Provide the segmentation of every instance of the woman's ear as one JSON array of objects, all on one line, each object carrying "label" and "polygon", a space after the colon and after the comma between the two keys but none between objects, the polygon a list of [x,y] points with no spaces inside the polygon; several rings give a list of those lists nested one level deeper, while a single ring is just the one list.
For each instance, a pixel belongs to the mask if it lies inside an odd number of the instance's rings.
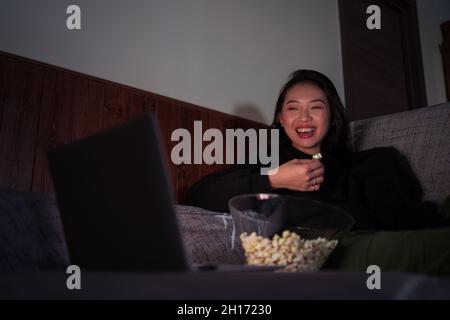
[{"label": "woman's ear", "polygon": [[280,115],[278,112],[277,118],[277,122],[283,127],[283,123],[280,117]]}]

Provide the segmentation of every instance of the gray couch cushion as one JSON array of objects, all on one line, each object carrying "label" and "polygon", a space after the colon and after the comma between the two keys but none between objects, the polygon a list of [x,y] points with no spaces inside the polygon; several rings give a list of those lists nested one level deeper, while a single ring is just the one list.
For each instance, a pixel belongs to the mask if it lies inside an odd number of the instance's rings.
[{"label": "gray couch cushion", "polygon": [[16,192],[0,192],[0,271],[11,270],[31,270],[40,269],[57,268],[68,265],[69,260],[63,232],[55,197],[51,195]]},{"label": "gray couch cushion", "polygon": [[413,110],[359,121],[351,123],[352,137],[352,143],[354,150],[365,150],[376,147],[385,146],[393,146],[405,155],[419,179],[422,185],[424,193],[424,199],[441,202],[450,192],[450,103]]},{"label": "gray couch cushion", "polygon": [[[2,191],[0,195],[0,271],[13,270],[29,270],[59,268],[69,265],[69,258],[58,208],[54,195],[44,194],[38,194],[10,191]],[[197,264],[241,264],[242,260],[235,250],[231,250],[232,221],[230,215],[204,210],[200,208],[176,205],[175,207],[179,220],[180,228],[185,245],[187,253],[192,263]]]},{"label": "gray couch cushion", "polygon": [[209,211],[197,207],[176,205],[175,207],[178,215],[181,231],[184,241],[185,246],[193,264],[241,264],[244,262],[242,252],[235,251],[241,247],[232,248],[233,232],[233,223],[232,218],[229,214]]}]

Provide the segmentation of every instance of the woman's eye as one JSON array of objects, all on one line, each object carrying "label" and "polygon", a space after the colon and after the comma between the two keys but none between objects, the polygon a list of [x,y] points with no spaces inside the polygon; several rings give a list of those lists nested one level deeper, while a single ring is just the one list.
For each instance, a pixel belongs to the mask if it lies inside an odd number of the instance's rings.
[{"label": "woman's eye", "polygon": [[312,109],[323,109],[323,106],[313,106]]}]

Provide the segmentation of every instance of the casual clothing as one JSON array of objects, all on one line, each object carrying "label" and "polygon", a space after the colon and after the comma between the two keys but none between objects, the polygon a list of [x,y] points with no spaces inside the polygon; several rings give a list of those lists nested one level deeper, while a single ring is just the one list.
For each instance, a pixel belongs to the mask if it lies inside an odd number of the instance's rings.
[{"label": "casual clothing", "polygon": [[[239,166],[208,176],[199,181],[187,193],[187,204],[196,205],[207,209],[219,211],[228,211],[228,200],[240,194],[266,192],[304,197],[336,205],[351,214],[355,220],[354,230],[399,230],[429,228],[450,225],[449,220],[444,219],[438,212],[438,205],[434,203],[421,201],[422,193],[420,185],[408,163],[395,148],[379,148],[358,152],[342,154],[332,153],[324,153],[322,161],[325,168],[324,180],[318,191],[308,192],[302,192],[285,189],[272,189],[269,182],[268,176],[260,175],[260,165]],[[290,146],[281,149],[280,156],[280,165],[293,159],[311,159],[312,157]]]},{"label": "casual clothing", "polygon": [[396,271],[427,274],[432,275],[443,275],[450,276],[450,228],[439,228],[437,229],[428,229],[409,231],[364,231],[352,232],[348,236],[341,239],[339,244],[328,259],[324,269],[328,269],[346,271],[366,271],[367,267],[371,265],[378,265],[382,271]]},{"label": "casual clothing", "polygon": [[[268,176],[260,175],[260,165],[238,166],[203,178],[190,189],[187,196],[187,204],[199,206],[207,209],[219,211],[228,211],[228,200],[240,194],[266,192],[304,197],[332,204],[348,212],[356,220],[352,231],[361,231],[351,233],[341,242],[329,260],[326,267],[341,270],[366,270],[368,264],[377,264],[382,270],[441,273],[450,275],[450,228],[433,229],[450,225],[450,221],[442,216],[436,203],[421,201],[422,193],[420,184],[405,158],[393,147],[382,147],[359,152],[340,153],[336,152],[322,152],[322,161],[325,168],[324,181],[318,191],[302,192],[285,189],[273,189],[269,182]],[[312,157],[290,146],[283,146],[280,151],[280,164],[295,159],[310,159]],[[401,232],[399,230],[418,230]]]}]

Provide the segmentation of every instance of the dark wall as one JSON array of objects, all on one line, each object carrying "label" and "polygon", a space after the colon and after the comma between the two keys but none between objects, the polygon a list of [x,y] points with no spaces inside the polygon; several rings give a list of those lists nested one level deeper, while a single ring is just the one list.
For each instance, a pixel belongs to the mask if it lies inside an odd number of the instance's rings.
[{"label": "dark wall", "polygon": [[[167,159],[170,159],[170,150],[177,142],[170,142],[170,135],[175,128],[185,128],[193,132],[193,120],[202,120],[203,130],[210,128],[217,128],[224,131],[225,128],[264,128],[268,126],[244,119],[148,92],[74,72],[9,54],[0,52],[0,189],[8,189],[49,193],[53,192],[52,182],[48,171],[46,154],[49,149],[123,122],[145,112],[156,113],[161,129],[164,142],[167,149]],[[184,165],[176,166],[169,162],[173,183],[177,192],[176,199],[178,203],[182,203],[186,189],[202,176],[224,168],[226,165]]]}]

